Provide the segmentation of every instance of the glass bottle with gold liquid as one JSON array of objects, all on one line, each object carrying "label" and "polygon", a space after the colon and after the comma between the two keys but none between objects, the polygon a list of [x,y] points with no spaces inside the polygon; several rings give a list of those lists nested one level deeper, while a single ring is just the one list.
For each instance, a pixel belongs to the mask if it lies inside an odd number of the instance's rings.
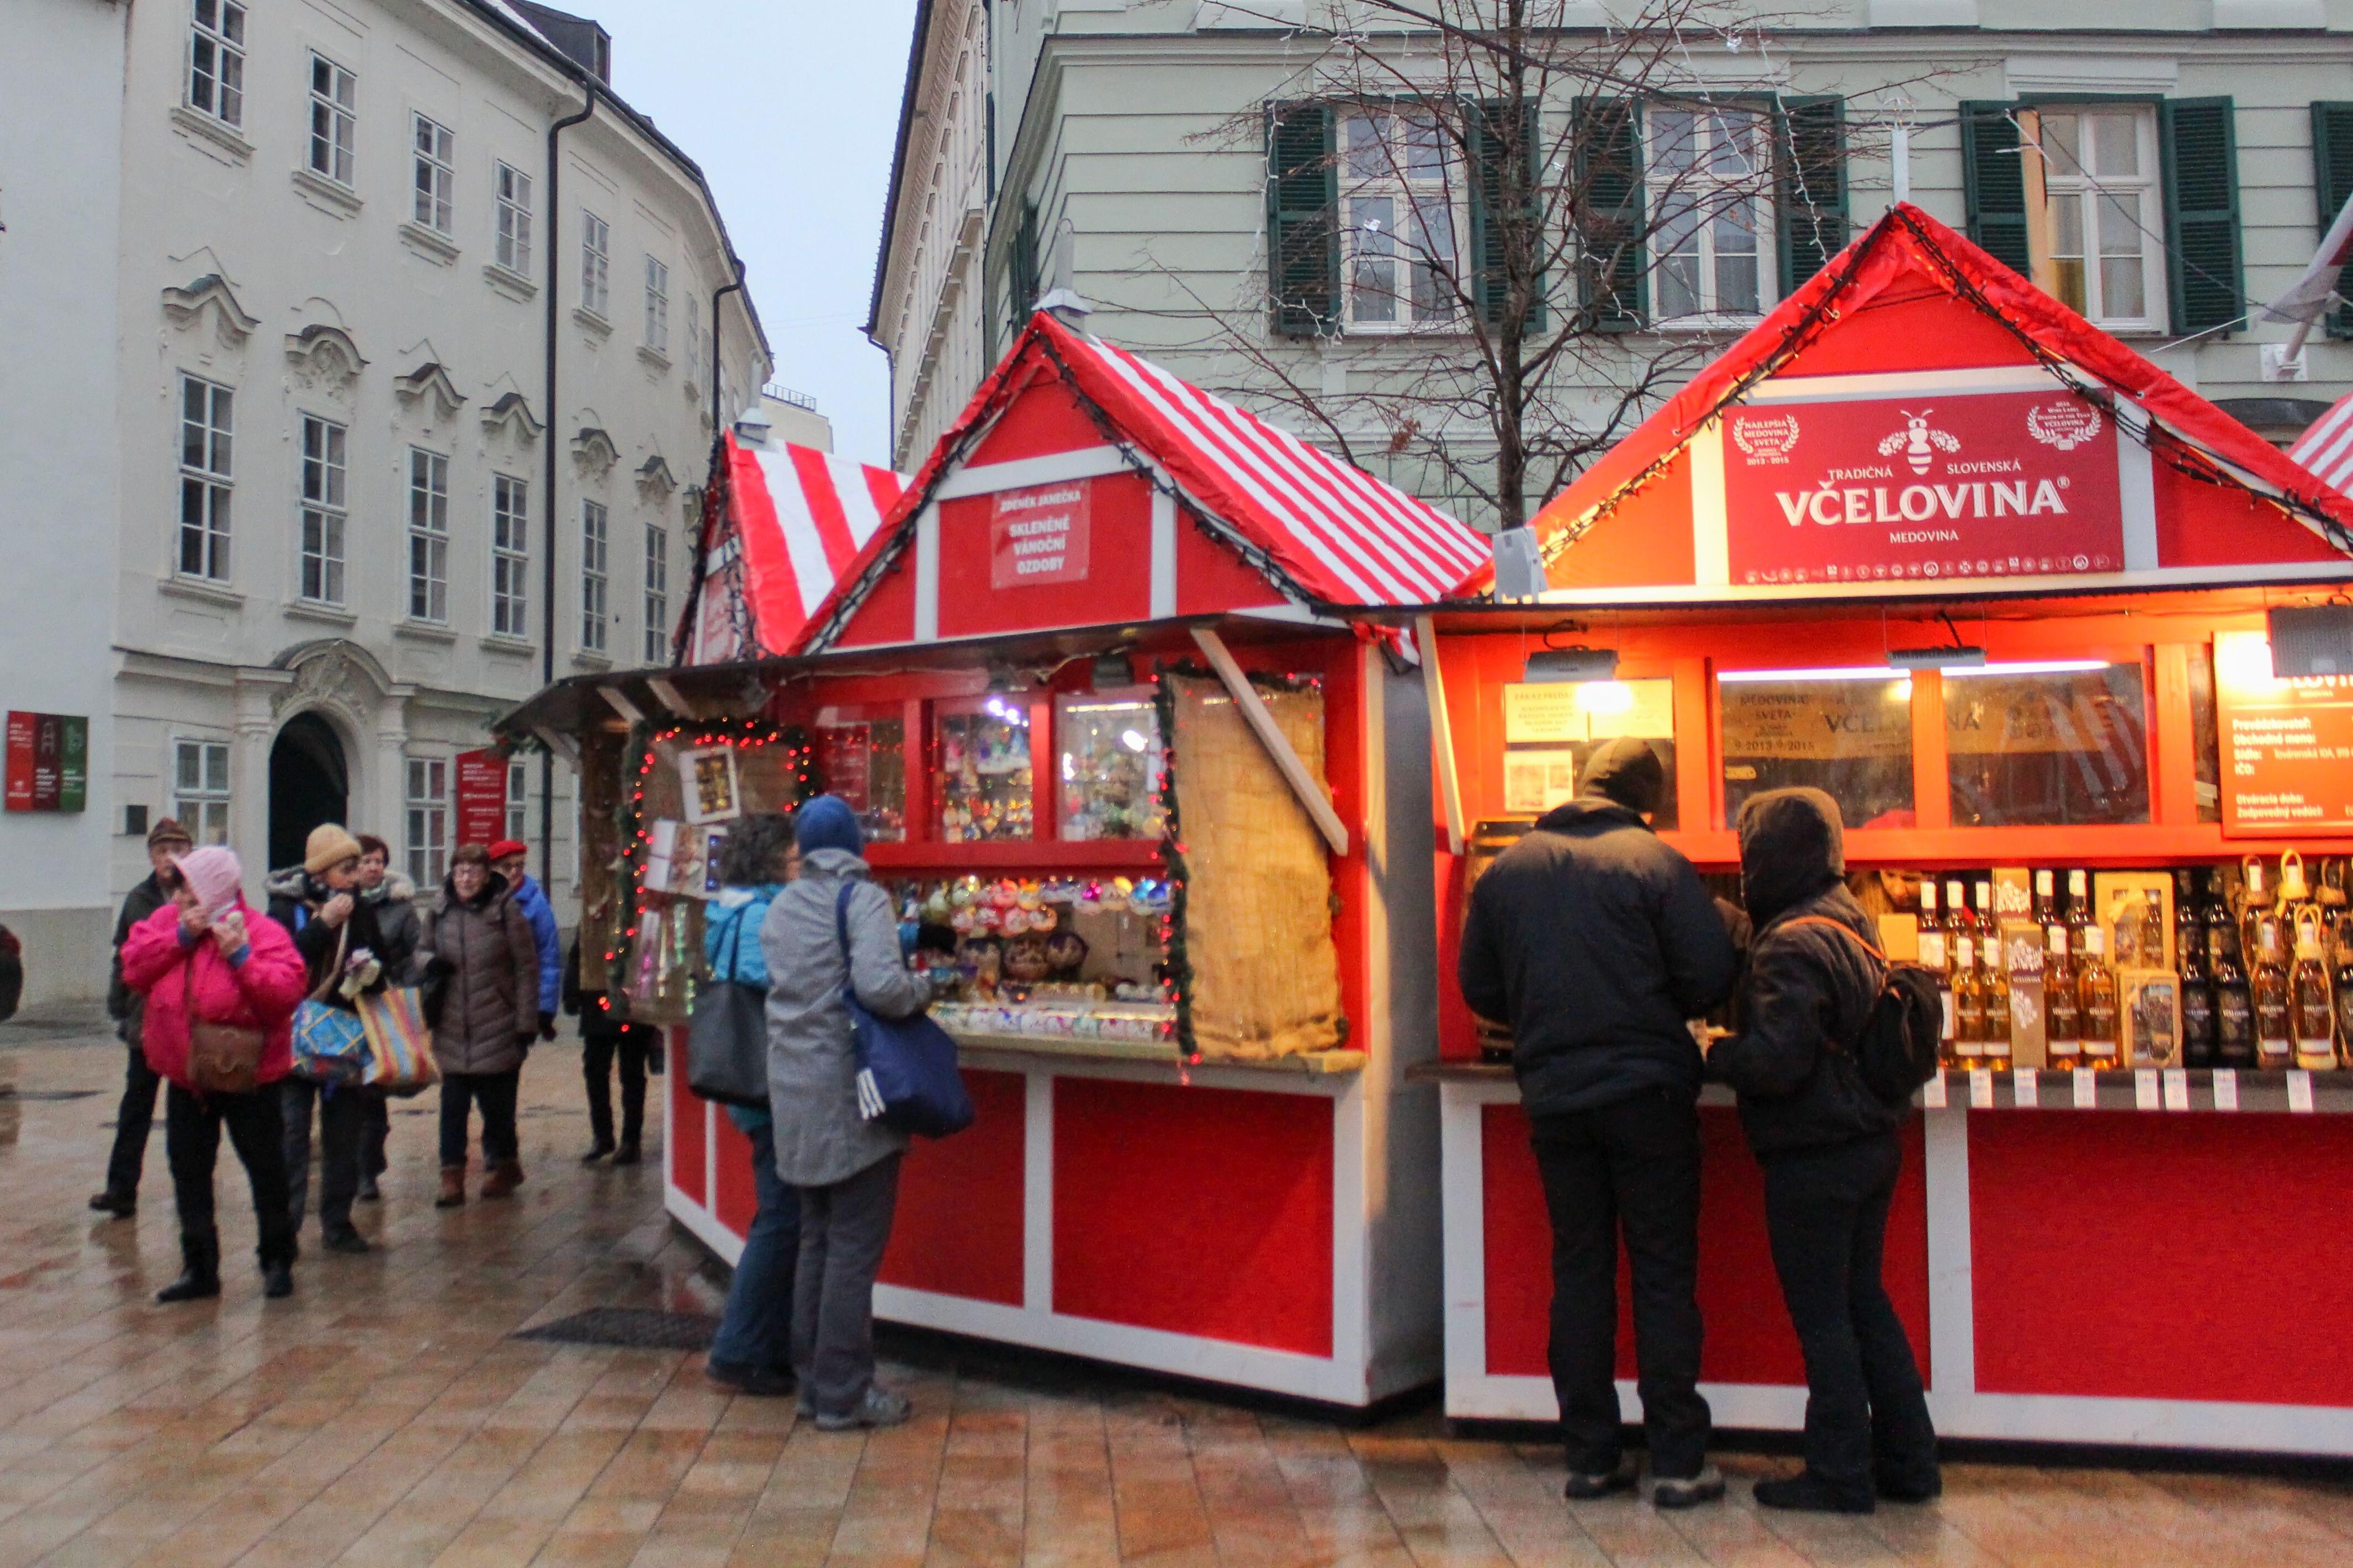
[{"label": "glass bottle with gold liquid", "polygon": [[2295,924],[2296,938],[2291,983],[2295,1067],[2308,1070],[2327,1070],[2337,1065],[2334,1041],[2332,984],[2324,956],[2321,917],[2316,904],[2299,908]]},{"label": "glass bottle with gold liquid", "polygon": [[1983,976],[1978,963],[1978,942],[1973,935],[1954,938],[1955,960],[1954,976],[1955,1047],[1961,1067],[1975,1068],[1988,1065],[1983,1059],[1986,1027],[1986,999]]},{"label": "glass bottle with gold liquid", "polygon": [[2064,1070],[2085,1065],[2082,1058],[2081,1003],[2069,951],[2069,933],[2066,925],[2055,921],[2045,927],[2046,951],[2042,985],[2044,1005],[2047,1064],[2052,1070]]},{"label": "glass bottle with gold liquid", "polygon": [[1984,1023],[1980,1065],[2004,1070],[2012,1068],[2012,996],[2007,957],[2003,942],[1997,936],[1984,939],[1979,952],[1984,1001]]},{"label": "glass bottle with gold liquid", "polygon": [[1946,1066],[1955,1065],[1957,1058],[1947,933],[1938,909],[1938,886],[1934,876],[1924,876],[1920,882],[1917,946],[1918,962],[1936,979],[1942,1005],[1939,1058]]},{"label": "glass bottle with gold liquid", "polygon": [[2118,987],[2113,970],[2105,963],[2104,932],[2096,923],[2082,931],[2083,954],[2075,966],[2075,987],[2079,1009],[2082,1065],[2099,1070],[2114,1070],[2125,1065],[2119,1054],[2120,1029]]},{"label": "glass bottle with gold liquid", "polygon": [[2264,1069],[2284,1069],[2293,1064],[2295,1054],[2292,984],[2280,945],[2278,923],[2265,915],[2258,919],[2258,949],[2250,981],[2253,1007],[2257,1068]]},{"label": "glass bottle with gold liquid", "polygon": [[2213,997],[2216,1041],[2215,1066],[2242,1069],[2255,1067],[2257,1058],[2255,1019],[2251,979],[2240,962],[2237,921],[2226,913],[2221,924],[2209,926],[2209,969]]}]

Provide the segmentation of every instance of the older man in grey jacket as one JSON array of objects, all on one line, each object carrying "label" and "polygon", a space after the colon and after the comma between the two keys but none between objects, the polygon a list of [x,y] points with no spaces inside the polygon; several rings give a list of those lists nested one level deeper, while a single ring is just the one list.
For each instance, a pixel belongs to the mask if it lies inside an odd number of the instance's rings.
[{"label": "older man in grey jacket", "polygon": [[794,818],[802,871],[772,902],[760,931],[768,975],[769,1079],[778,1177],[800,1191],[801,1237],[795,1279],[792,1357],[805,1411],[822,1430],[885,1426],[906,1421],[912,1408],[904,1396],[875,1385],[871,1322],[873,1284],[888,1241],[905,1136],[860,1114],[850,1019],[840,994],[847,983],[868,1011],[891,1019],[914,1014],[929,1000],[925,986],[903,962],[890,897],[869,880],[861,830],[848,805],[826,795],[803,804]]}]

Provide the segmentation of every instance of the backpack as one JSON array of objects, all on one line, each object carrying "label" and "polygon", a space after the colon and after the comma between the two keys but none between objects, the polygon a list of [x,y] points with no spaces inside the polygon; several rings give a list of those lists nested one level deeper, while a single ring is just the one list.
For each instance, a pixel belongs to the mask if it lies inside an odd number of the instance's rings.
[{"label": "backpack", "polygon": [[1853,1039],[1844,1045],[1867,1089],[1883,1102],[1892,1106],[1907,1105],[1913,1094],[1936,1074],[1939,1068],[1944,1002],[1936,976],[1923,965],[1888,961],[1881,951],[1844,923],[1821,916],[1803,916],[1788,921],[1788,925],[1819,925],[1834,930],[1864,950],[1881,967],[1881,986]]}]

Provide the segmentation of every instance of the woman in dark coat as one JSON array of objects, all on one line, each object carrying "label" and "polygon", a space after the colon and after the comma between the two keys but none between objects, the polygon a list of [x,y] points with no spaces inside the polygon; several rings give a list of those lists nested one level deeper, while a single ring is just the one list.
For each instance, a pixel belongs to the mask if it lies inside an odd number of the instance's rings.
[{"label": "woman in dark coat", "polygon": [[427,972],[438,989],[432,1047],[442,1079],[439,1126],[441,1184],[437,1207],[464,1204],[470,1110],[477,1103],[482,1111],[483,1197],[506,1197],[523,1183],[515,1116],[520,1071],[529,1046],[539,1033],[537,955],[529,922],[501,879],[490,871],[485,847],[467,844],[455,850],[442,893],[421,924]]},{"label": "woman in dark coat", "polygon": [[1767,1223],[1777,1274],[1805,1359],[1809,1388],[1800,1476],[1757,1483],[1757,1501],[1767,1508],[1871,1513],[1877,1497],[1917,1502],[1940,1494],[1935,1435],[1910,1342],[1883,1285],[1885,1227],[1903,1155],[1896,1131],[1905,1111],[1883,1101],[1862,1082],[1849,1049],[1879,994],[1885,973],[1873,921],[1843,884],[1842,826],[1836,802],[1818,789],[1780,789],[1750,797],[1739,815],[1744,900],[1756,932],[1741,992],[1742,1030],[1709,1051],[1709,1070],[1737,1091],[1745,1130],[1765,1173]]}]

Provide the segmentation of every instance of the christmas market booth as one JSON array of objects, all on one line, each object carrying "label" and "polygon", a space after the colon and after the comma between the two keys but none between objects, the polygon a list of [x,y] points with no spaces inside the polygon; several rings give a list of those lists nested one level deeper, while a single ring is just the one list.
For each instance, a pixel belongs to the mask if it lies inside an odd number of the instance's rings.
[{"label": "christmas market booth", "polygon": [[[2353,1300],[2353,505],[2140,356],[1910,205],[1891,212],[1545,509],[1535,525],[1546,577],[1540,594],[1418,616],[1437,702],[1440,970],[1451,974],[1468,887],[1537,815],[1567,797],[1585,754],[1617,735],[1649,739],[1671,778],[1655,826],[1728,898],[1738,898],[1736,814],[1756,791],[1812,784],[1839,801],[1852,881],[1894,955],[1936,968],[1947,990],[1947,1069],[1925,1089],[1890,1231],[1887,1275],[1948,1436],[2353,1454],[2353,1352],[2274,1327],[2342,1321]],[[1440,1026],[1445,1205],[1447,1409],[1455,1417],[1553,1419],[1546,1356],[1549,1233],[1503,1034],[1470,1015],[1448,985]],[[1703,1385],[1723,1426],[1797,1429],[1807,1391],[1765,1239],[1760,1176],[1724,1090],[1704,1097]],[[1634,1419],[1630,1330],[1620,1329],[1621,1394]]]},{"label": "christmas market booth", "polygon": [[[934,985],[933,1016],[958,1038],[977,1124],[910,1155],[876,1308],[884,1319],[1354,1407],[1439,1377],[1438,1092],[1404,1073],[1436,1058],[1428,691],[1405,637],[1366,614],[1447,599],[1489,563],[1487,541],[1464,525],[1131,354],[1038,315],[920,471],[853,550],[786,552],[757,505],[715,502],[693,645],[705,662],[568,682],[510,721],[580,747],[592,948],[629,1014],[680,1026],[692,1005],[714,843],[742,811],[785,809],[818,788],[848,799],[866,826],[869,863],[902,910],[902,942]],[[669,1212],[724,1258],[734,1258],[754,1205],[743,1140],[672,1072],[666,1112]]]}]

